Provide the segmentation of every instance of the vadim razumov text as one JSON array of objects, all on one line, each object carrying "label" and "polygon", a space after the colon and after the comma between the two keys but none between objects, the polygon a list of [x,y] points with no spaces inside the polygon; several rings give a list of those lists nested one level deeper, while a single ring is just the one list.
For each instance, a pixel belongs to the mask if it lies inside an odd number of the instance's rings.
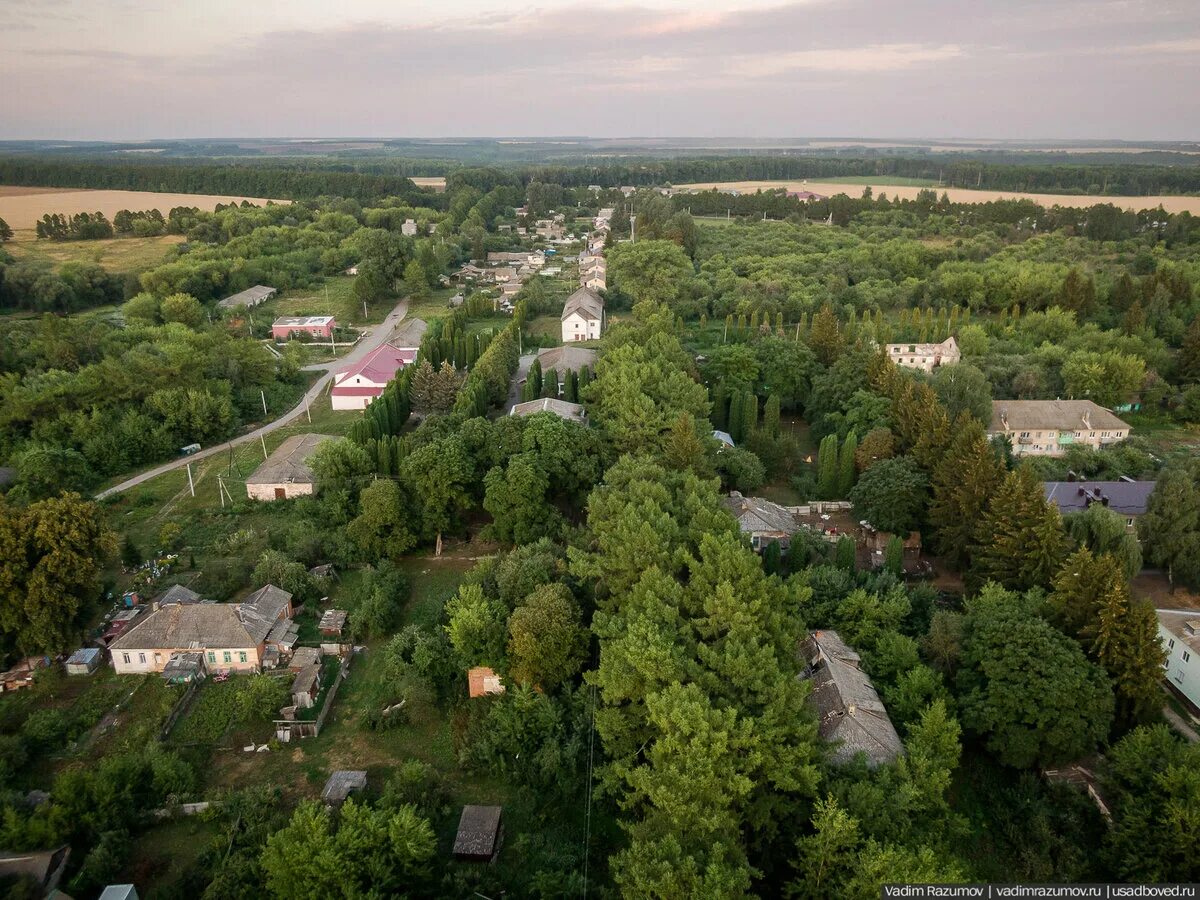
[{"label": "vadim razumov text", "polygon": [[881,886],[881,900],[923,900],[927,898],[975,898],[999,900],[1006,898],[1200,898],[1200,884],[1114,884],[894,884]]}]

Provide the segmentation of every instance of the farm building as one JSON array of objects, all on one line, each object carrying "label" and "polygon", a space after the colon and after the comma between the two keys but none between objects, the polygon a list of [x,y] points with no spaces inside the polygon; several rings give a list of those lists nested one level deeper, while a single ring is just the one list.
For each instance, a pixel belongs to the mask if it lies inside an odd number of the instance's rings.
[{"label": "farm building", "polygon": [[246,483],[247,493],[250,499],[264,501],[287,499],[314,494],[315,488],[315,477],[306,462],[319,444],[331,438],[318,434],[302,434],[289,437],[251,474]]},{"label": "farm building", "polygon": [[68,675],[89,675],[96,671],[103,661],[104,655],[102,649],[91,647],[77,649],[67,660],[64,666]]},{"label": "farm building", "polygon": [[256,672],[261,669],[270,634],[278,623],[291,618],[291,594],[268,584],[241,603],[170,604],[154,611],[116,638],[110,646],[114,668],[118,674],[137,674],[163,671],[174,654],[195,651],[204,652],[206,668],[242,672]]},{"label": "farm building", "polygon": [[321,667],[318,663],[306,667],[296,674],[291,687],[292,704],[298,708],[310,708],[315,704],[321,688]]},{"label": "farm building", "polygon": [[253,308],[275,296],[277,292],[272,286],[256,285],[252,287],[232,295],[221,300],[217,305],[223,309],[233,309],[239,307]]},{"label": "farm building", "polygon": [[872,768],[890,762],[903,753],[903,745],[869,677],[862,669],[859,655],[843,642],[836,631],[814,631],[804,647],[813,689],[807,701],[817,712],[819,733],[824,741],[836,743],[831,756],[832,761],[839,764],[850,762],[860,753],[865,754],[868,767]]},{"label": "farm building", "polygon": [[775,540],[783,550],[789,547],[791,537],[799,531],[801,527],[793,511],[764,498],[747,497],[736,491],[731,491],[722,504],[737,520],[742,533],[750,537],[752,546],[756,550],[762,550]]},{"label": "farm building", "polygon": [[477,666],[468,670],[468,691],[471,698],[494,694],[504,693],[506,689],[499,675],[491,667]]},{"label": "farm building", "polygon": [[331,339],[336,325],[334,316],[284,316],[276,319],[272,325],[272,335],[276,341],[286,341],[295,336],[306,335],[315,338]]},{"label": "farm building", "polygon": [[360,770],[335,770],[331,774],[322,791],[321,799],[327,806],[340,807],[352,792],[365,790],[367,783],[367,772]]},{"label": "farm building", "polygon": [[335,372],[331,396],[332,408],[336,410],[361,410],[382,394],[385,387],[395,376],[399,370],[415,361],[417,354],[417,348],[400,348],[386,342],[349,368]]},{"label": "farm building", "polygon": [[467,805],[463,808],[453,848],[453,854],[456,859],[465,861],[490,862],[495,858],[499,851],[503,836],[502,821],[502,808],[498,806]]},{"label": "farm building", "polygon": [[322,655],[321,650],[315,647],[299,647],[295,652],[289,662],[288,669],[292,672],[297,672],[309,666],[317,664],[321,661]]},{"label": "farm building", "polygon": [[929,373],[939,366],[956,364],[961,361],[961,353],[954,337],[952,336],[939,343],[897,344],[887,344],[887,353],[895,364],[902,367],[916,369]]},{"label": "farm building", "polygon": [[587,287],[581,287],[569,296],[564,306],[561,316],[562,343],[599,339],[603,327],[604,311],[604,301],[595,291]]},{"label": "farm building", "polygon": [[587,419],[584,407],[579,404],[551,398],[542,398],[516,404],[511,408],[510,415],[517,416],[529,416],[544,412],[550,412],[565,420],[586,424]]},{"label": "farm building", "polygon": [[348,613],[344,610],[336,609],[328,609],[323,613],[318,625],[318,629],[323,637],[337,638],[341,636],[346,625]]}]

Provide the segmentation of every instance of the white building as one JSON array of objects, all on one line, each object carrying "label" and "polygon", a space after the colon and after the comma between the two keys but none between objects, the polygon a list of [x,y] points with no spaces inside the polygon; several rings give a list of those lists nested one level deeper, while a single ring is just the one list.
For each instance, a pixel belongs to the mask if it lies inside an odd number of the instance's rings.
[{"label": "white building", "polygon": [[330,392],[332,408],[336,410],[362,410],[381,394],[400,369],[416,360],[417,348],[400,348],[386,342],[368,354],[356,364],[335,373],[333,386]]},{"label": "white building", "polygon": [[928,373],[940,365],[952,365],[961,361],[961,353],[954,337],[952,336],[939,343],[907,344],[887,344],[888,357],[897,365],[908,368],[918,369]]},{"label": "white building", "polygon": [[1200,708],[1200,610],[1190,609],[1179,610],[1167,609],[1157,609],[1159,637],[1167,654],[1164,676],[1171,688],[1184,696],[1193,707]]},{"label": "white building", "polygon": [[1071,446],[1080,445],[1098,449],[1127,438],[1131,427],[1108,410],[1089,400],[998,400],[993,402],[991,423],[988,428],[988,438],[1002,436],[1009,442],[1015,455],[1062,456]]},{"label": "white building", "polygon": [[604,316],[604,301],[595,291],[585,287],[581,287],[569,296],[565,304],[561,315],[562,341],[566,343],[600,339]]},{"label": "white building", "polygon": [[412,219],[407,219],[401,226],[401,232],[403,236],[416,236],[418,229],[417,223]]}]

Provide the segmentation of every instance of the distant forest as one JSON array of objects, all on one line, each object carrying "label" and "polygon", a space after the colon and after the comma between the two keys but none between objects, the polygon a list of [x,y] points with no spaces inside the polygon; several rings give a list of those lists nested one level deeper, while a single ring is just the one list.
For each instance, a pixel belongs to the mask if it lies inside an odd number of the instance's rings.
[{"label": "distant forest", "polygon": [[419,190],[408,178],[419,173],[455,175],[460,181],[523,184],[535,181],[557,183],[567,187],[680,184],[692,182],[788,179],[831,179],[868,176],[928,179],[947,187],[1099,195],[1200,194],[1200,158],[1172,153],[1173,165],[1131,163],[1132,154],[1112,154],[1122,162],[1063,162],[1057,154],[1021,155],[997,151],[966,156],[894,156],[863,153],[853,156],[760,155],[683,157],[679,158],[580,156],[565,164],[500,161],[488,166],[467,166],[463,159],[419,160],[384,155],[345,157],[261,157],[114,159],[110,156],[18,154],[0,157],[0,184],[232,194],[288,199],[340,196],[366,201],[386,196],[414,199]]}]

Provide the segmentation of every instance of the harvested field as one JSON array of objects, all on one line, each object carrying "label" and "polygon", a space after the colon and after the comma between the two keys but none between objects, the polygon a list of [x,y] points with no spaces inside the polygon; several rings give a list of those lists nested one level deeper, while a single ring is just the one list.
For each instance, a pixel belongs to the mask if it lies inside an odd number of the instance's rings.
[{"label": "harvested field", "polygon": [[[106,190],[75,190],[55,188],[36,188],[0,185],[0,216],[14,229],[32,229],[43,215],[57,213],[67,215],[82,212],[101,212],[111,219],[121,208],[136,211],[158,208],[165,216],[172,207],[186,206],[212,211],[217,205],[246,200],[259,205],[267,203],[267,199],[257,198],[194,194]],[[291,201],[280,200],[273,202],[286,203]]]},{"label": "harvested field", "polygon": [[[954,203],[981,203],[1001,199],[1028,199],[1045,206],[1055,205],[1081,207],[1102,203],[1110,203],[1122,208],[1137,210],[1157,208],[1160,204],[1168,213],[1188,212],[1200,215],[1200,196],[1122,196],[1039,194],[1022,192],[934,187],[938,194],[945,192]],[[766,181],[712,182],[678,185],[679,190],[736,190],[743,193],[784,188],[790,191],[809,191],[830,196],[842,193],[852,196],[860,196],[864,185],[844,182],[793,181]],[[886,193],[890,198],[914,199],[922,188],[917,186],[883,182],[887,179],[882,179],[871,186],[875,194]]]},{"label": "harvested field", "polygon": [[446,186],[446,179],[442,176],[425,177],[417,176],[410,179],[419,187],[427,187],[432,188],[436,191],[444,191]]}]

